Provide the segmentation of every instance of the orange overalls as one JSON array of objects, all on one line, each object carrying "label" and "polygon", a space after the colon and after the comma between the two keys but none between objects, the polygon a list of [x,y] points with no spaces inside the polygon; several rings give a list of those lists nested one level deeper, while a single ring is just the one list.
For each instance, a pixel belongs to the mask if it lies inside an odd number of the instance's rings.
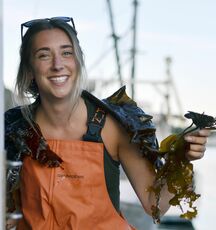
[{"label": "orange overalls", "polygon": [[98,143],[82,141],[48,140],[49,147],[63,159],[62,167],[50,168],[42,166],[36,161],[27,156],[24,160],[21,175],[21,193],[22,209],[24,217],[19,223],[17,229],[20,230],[26,230],[30,229],[37,230],[89,230],[93,229],[98,230],[125,230],[134,229],[119,214],[113,206],[108,194],[105,181],[103,154],[104,147],[102,143]]},{"label": "orange overalls", "polygon": [[51,149],[60,156],[63,161],[61,167],[53,168],[49,168],[42,165],[30,157],[25,157],[23,163],[21,174],[21,195],[22,209],[24,218],[18,222],[17,230],[90,230],[134,230],[120,214],[115,209],[109,196],[106,185],[104,170],[104,147],[103,143],[99,143],[100,131],[103,126],[105,117],[104,111],[98,108],[95,113],[90,112],[91,106],[86,102],[87,108],[92,116],[88,117],[88,132],[83,139],[88,141],[68,140],[47,140]]}]

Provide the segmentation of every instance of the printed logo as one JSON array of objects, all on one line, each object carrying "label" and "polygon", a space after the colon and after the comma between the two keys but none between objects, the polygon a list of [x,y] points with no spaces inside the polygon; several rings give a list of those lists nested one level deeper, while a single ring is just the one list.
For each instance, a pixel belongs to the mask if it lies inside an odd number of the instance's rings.
[{"label": "printed logo", "polygon": [[64,179],[62,178],[73,179],[84,179],[84,176],[83,175],[71,174],[57,174],[57,177],[61,178]]}]

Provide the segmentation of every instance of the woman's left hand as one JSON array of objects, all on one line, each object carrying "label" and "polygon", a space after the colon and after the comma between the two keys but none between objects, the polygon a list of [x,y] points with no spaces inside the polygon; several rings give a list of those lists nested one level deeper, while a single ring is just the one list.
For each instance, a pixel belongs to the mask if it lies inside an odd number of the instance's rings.
[{"label": "woman's left hand", "polygon": [[189,146],[188,150],[186,151],[186,155],[187,159],[191,160],[195,160],[200,159],[204,156],[204,153],[206,149],[207,138],[208,138],[210,134],[210,130],[204,129],[202,129],[196,132],[191,133],[187,135],[186,135],[184,139],[188,142]]}]

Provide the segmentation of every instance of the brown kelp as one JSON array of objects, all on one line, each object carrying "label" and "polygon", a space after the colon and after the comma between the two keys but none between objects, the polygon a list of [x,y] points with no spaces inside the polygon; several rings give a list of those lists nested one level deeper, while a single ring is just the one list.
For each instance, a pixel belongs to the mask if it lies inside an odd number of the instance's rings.
[{"label": "brown kelp", "polygon": [[159,206],[161,189],[167,184],[168,191],[174,195],[172,199],[169,201],[170,205],[175,206],[179,206],[182,211],[180,217],[188,219],[194,218],[197,214],[197,209],[193,204],[200,196],[200,194],[196,194],[194,186],[194,177],[193,164],[186,158],[185,153],[187,149],[188,145],[185,141],[184,138],[185,135],[196,130],[205,128],[210,129],[215,129],[216,125],[216,120],[214,117],[203,114],[196,113],[191,111],[184,115],[187,119],[192,119],[192,124],[180,133],[171,135],[164,139],[160,144],[159,153],[164,162],[163,166],[157,169],[156,170],[156,177],[155,184],[149,190],[154,192],[156,196],[156,205],[152,207],[152,215],[156,223],[160,221],[160,204]]}]

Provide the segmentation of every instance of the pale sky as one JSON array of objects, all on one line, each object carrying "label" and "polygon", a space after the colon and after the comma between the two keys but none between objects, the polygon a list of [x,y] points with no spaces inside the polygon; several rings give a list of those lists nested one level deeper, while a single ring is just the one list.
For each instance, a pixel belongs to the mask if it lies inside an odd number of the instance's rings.
[{"label": "pale sky", "polygon": [[[207,113],[216,117],[216,107],[214,101],[216,97],[216,28],[216,0],[139,0],[137,19],[137,51],[138,49],[137,61],[136,78],[144,80],[156,80],[163,81],[165,78],[165,65],[164,58],[170,56],[174,59],[171,68],[173,79],[178,92],[183,109],[183,114],[189,110]],[[105,79],[109,80],[115,76],[116,68],[114,56],[112,49],[108,54],[96,67],[91,68],[97,60],[112,47],[113,42],[110,36],[111,32],[107,4],[107,0],[94,0],[90,1],[80,0],[49,0],[45,1],[39,0],[4,0],[4,10],[3,14],[4,24],[4,80],[7,87],[12,88],[16,74],[18,59],[19,61],[18,51],[20,43],[20,24],[31,19],[58,16],[72,16],[75,22],[79,39],[85,55],[86,64],[89,74],[89,78]],[[131,32],[129,31],[132,21],[133,10],[132,5],[133,0],[112,0],[112,4],[117,34],[121,37],[119,44],[124,79],[130,77],[130,62],[129,62],[132,39]],[[155,89],[146,84],[137,86],[137,100],[145,106],[146,110],[159,111],[164,105],[164,104]],[[111,92],[104,90],[99,96],[106,97]],[[174,112],[176,103],[173,99],[172,106]],[[130,88],[128,87],[128,93],[130,96]],[[117,84],[114,89],[118,88]]]}]

